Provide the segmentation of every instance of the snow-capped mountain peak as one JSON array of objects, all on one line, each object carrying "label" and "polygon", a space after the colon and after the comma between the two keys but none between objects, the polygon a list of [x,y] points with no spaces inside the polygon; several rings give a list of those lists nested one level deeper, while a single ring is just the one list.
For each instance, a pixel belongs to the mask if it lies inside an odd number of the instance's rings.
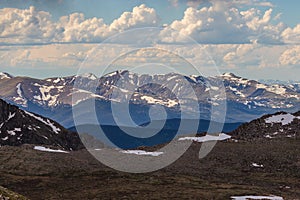
[{"label": "snow-capped mountain peak", "polygon": [[220,76],[225,78],[227,77],[228,78],[242,78],[238,76],[233,73],[227,72],[225,73],[224,73]]},{"label": "snow-capped mountain peak", "polygon": [[[56,77],[40,80],[27,77],[17,77],[0,81],[0,97],[9,102],[27,109],[29,111],[34,111],[37,109],[41,109],[43,113],[49,113],[45,116],[52,117],[57,121],[61,121],[58,114],[61,108],[71,109],[72,106],[78,105],[90,99],[95,99],[108,102],[117,102],[121,103],[130,99],[130,103],[141,106],[160,105],[173,110],[176,112],[180,107],[178,99],[174,94],[181,94],[185,102],[198,102],[204,109],[206,113],[201,116],[209,116],[209,110],[211,105],[220,105],[219,101],[226,100],[230,105],[228,111],[228,115],[233,122],[241,121],[236,113],[238,109],[238,113],[243,112],[246,121],[256,118],[263,114],[284,111],[295,112],[300,105],[300,88],[296,85],[284,85],[278,84],[270,85],[240,77],[231,73],[226,73],[220,76],[210,77],[206,77],[194,75],[188,76],[172,73],[161,75],[139,74],[125,70],[121,71],[115,71],[98,78],[94,75],[89,73],[80,76]],[[187,91],[184,85],[180,80],[183,76],[191,85],[195,92],[196,96]],[[217,93],[221,88],[225,88],[226,95],[226,99],[217,97]],[[158,84],[150,84],[156,82],[161,83],[168,82],[168,88]],[[216,83],[223,83],[225,87],[218,87]],[[96,86],[96,91],[90,90]]]},{"label": "snow-capped mountain peak", "polygon": [[97,78],[97,76],[91,73],[84,73],[80,75],[79,76],[83,78],[87,78],[91,80],[96,80]]},{"label": "snow-capped mountain peak", "polygon": [[0,72],[0,80],[5,79],[9,79],[13,78],[13,76],[5,72]]}]

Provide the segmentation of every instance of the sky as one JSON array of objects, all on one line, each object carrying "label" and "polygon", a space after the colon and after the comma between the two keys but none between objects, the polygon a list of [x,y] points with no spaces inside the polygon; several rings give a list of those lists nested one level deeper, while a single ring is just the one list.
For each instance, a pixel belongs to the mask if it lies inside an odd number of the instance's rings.
[{"label": "sky", "polygon": [[[108,70],[107,66],[118,63],[123,67],[142,66],[148,66],[146,70],[159,73],[162,68],[151,67],[151,63],[157,63],[162,62],[167,67],[167,60],[173,71],[189,73],[200,73],[206,75],[215,75],[219,73],[231,72],[244,77],[255,79],[299,80],[300,66],[300,15],[297,9],[300,5],[300,1],[289,0],[285,1],[233,0],[229,1],[213,0],[87,0],[31,0],[27,1],[19,0],[1,0],[0,9],[0,70],[18,76],[28,76],[42,78],[57,76],[65,76],[83,72],[91,72],[99,75],[103,71]],[[152,51],[145,51],[146,46],[160,50]],[[115,66],[108,69],[113,70],[119,66]]]}]

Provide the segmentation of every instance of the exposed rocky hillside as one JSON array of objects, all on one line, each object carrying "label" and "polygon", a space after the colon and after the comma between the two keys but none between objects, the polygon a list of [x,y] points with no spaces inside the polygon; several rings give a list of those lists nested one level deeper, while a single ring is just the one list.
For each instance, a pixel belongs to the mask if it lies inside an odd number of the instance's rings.
[{"label": "exposed rocky hillside", "polygon": [[4,101],[0,99],[0,146],[2,145],[19,146],[23,144],[28,144],[49,145],[54,146],[61,149],[68,150],[74,150],[82,148],[81,140],[77,134],[69,131],[57,123],[49,119],[36,114],[31,113],[27,111],[23,111],[16,106],[8,104]]},{"label": "exposed rocky hillside", "polygon": [[264,116],[260,118],[244,124],[242,125],[231,133],[235,138],[240,139],[250,140],[260,138],[266,138],[270,139],[275,138],[281,138],[285,137],[292,138],[300,138],[300,111],[292,114],[284,112],[280,112],[273,114]]}]

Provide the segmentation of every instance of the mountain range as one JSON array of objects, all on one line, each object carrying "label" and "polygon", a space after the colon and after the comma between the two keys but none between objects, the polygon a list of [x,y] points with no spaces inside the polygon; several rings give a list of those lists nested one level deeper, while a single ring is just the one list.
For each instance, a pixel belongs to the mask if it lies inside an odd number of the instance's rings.
[{"label": "mountain range", "polygon": [[[89,123],[91,120],[89,104],[91,100],[96,100],[96,109],[97,117],[101,119],[101,124],[110,125],[116,124],[112,115],[111,105],[113,101],[114,104],[122,103],[129,98],[129,105],[132,118],[138,125],[150,122],[150,118],[148,113],[151,105],[159,105],[165,108],[168,119],[173,119],[180,118],[180,106],[179,101],[175,95],[179,91],[184,91],[185,85],[180,82],[181,75],[173,73],[162,75],[137,74],[129,71],[116,71],[99,78],[92,74],[85,74],[66,77],[57,77],[42,79],[38,79],[27,77],[15,77],[6,73],[0,73],[0,98],[30,112],[37,113],[41,115],[60,122],[64,127],[72,127],[74,124],[72,113],[72,106],[87,112],[81,112],[79,117],[86,120],[84,123]],[[237,76],[231,73],[226,73],[219,76],[211,77],[196,76],[194,75],[183,77],[189,82],[196,94],[196,98],[188,93],[183,92],[184,102],[198,103],[201,115],[199,118],[199,111],[194,112],[191,108],[186,119],[200,119],[210,120],[211,116],[210,110],[212,105],[218,107],[218,102],[226,101],[227,105],[226,119],[226,123],[247,122],[266,114],[274,113],[279,111],[296,112],[300,105],[300,92],[299,88],[300,84],[296,82],[286,84],[276,83],[271,84],[261,83],[255,80],[251,80]],[[220,88],[214,86],[214,83],[219,83],[221,80],[224,85],[226,99],[219,97],[218,92],[222,92]],[[168,82],[171,87],[167,88],[156,84],[143,84],[157,81],[164,82]],[[132,95],[128,89],[137,86]],[[126,82],[126,85],[119,81],[123,78]],[[159,116],[151,120],[160,120]],[[95,92],[90,89],[95,87]],[[211,96],[211,91],[213,91],[214,96]]]},{"label": "mountain range", "polygon": [[[198,122],[194,120],[167,119],[162,128],[155,125],[163,123],[159,121],[152,121],[155,127],[142,129],[149,124],[143,124],[139,127],[122,127],[114,125],[100,125],[104,133],[99,133],[98,126],[91,124],[86,124],[71,128],[68,130],[56,122],[43,116],[20,109],[16,105],[11,105],[0,99],[0,146],[8,145],[9,146],[20,146],[25,144],[42,145],[51,146],[59,149],[68,151],[77,150],[84,148],[82,141],[90,146],[86,146],[86,148],[102,148],[106,145],[111,145],[105,141],[106,136],[113,144],[120,148],[129,149],[145,146],[153,146],[167,143],[176,137],[182,137],[186,135],[197,133],[197,137],[201,137],[205,135],[211,123],[217,126],[216,122],[201,120],[197,130],[188,129]],[[264,115],[262,117],[243,124],[237,123],[226,123],[223,129],[231,136],[233,140],[245,140],[249,141],[257,139],[261,139],[265,140],[277,138],[300,138],[300,133],[298,128],[300,124],[300,111],[294,113],[280,112],[273,114]],[[132,133],[136,132],[140,135],[136,137],[126,134],[128,132]],[[184,123],[183,128],[179,129],[181,122]],[[152,132],[157,133],[152,137]],[[149,138],[146,134],[150,134]]]}]

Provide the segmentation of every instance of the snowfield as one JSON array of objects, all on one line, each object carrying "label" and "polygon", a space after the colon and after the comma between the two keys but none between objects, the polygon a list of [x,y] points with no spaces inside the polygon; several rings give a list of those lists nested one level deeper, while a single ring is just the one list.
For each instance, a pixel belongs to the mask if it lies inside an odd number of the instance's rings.
[{"label": "snowfield", "polygon": [[232,137],[228,135],[223,133],[221,133],[217,136],[207,135],[200,137],[185,137],[177,139],[180,141],[189,140],[191,140],[196,142],[200,142],[215,141],[219,141],[229,139]]},{"label": "snowfield", "polygon": [[281,123],[283,125],[287,125],[291,123],[294,119],[300,119],[300,117],[297,117],[291,114],[278,114],[280,115],[275,115],[270,117],[266,119],[265,120],[266,123]]},{"label": "snowfield", "polygon": [[41,146],[35,146],[34,149],[35,150],[47,152],[62,153],[69,153],[69,152],[61,150],[56,150],[48,148]]},{"label": "snowfield", "polygon": [[248,196],[232,196],[231,198],[234,200],[252,200],[250,199],[257,200],[283,200],[283,198],[278,196],[254,196],[250,195]]},{"label": "snowfield", "polygon": [[162,152],[148,152],[141,150],[124,150],[119,152],[129,154],[144,155],[151,156],[155,156],[155,157],[160,155],[164,153]]},{"label": "snowfield", "polygon": [[253,168],[254,167],[263,168],[264,166],[262,164],[252,163]]}]

